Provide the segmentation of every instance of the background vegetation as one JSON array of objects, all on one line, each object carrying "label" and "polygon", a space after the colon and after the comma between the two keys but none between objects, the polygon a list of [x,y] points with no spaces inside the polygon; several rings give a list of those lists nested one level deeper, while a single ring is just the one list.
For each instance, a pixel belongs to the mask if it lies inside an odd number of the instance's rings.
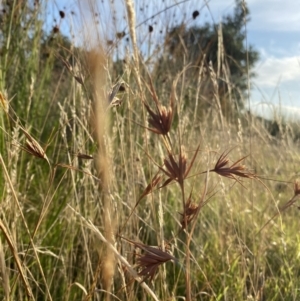
[{"label": "background vegetation", "polygon": [[[44,25],[50,20],[46,1],[8,1],[2,5],[0,39],[0,125],[0,295],[2,300],[287,300],[299,300],[300,256],[297,197],[300,193],[298,178],[299,151],[297,126],[281,119],[268,121],[252,115],[248,104],[249,84],[258,54],[253,47],[245,47],[246,23],[250,15],[245,1],[237,1],[235,10],[219,24],[196,25],[202,13],[194,8],[176,23],[168,17],[177,6],[166,6],[156,17],[164,22],[158,24],[147,12],[147,4],[137,3],[136,11],[142,13],[146,21],[136,25],[133,2],[128,0],[124,5],[125,20],[116,12],[121,9],[117,4],[106,2],[114,25],[93,37],[87,35],[80,45],[72,42],[74,33],[64,36],[61,30],[72,16],[85,18],[83,6],[78,12],[67,9],[55,11],[52,28]],[[94,29],[102,14],[90,2],[86,2],[94,18]],[[124,23],[124,30],[119,30],[118,22]]]}]

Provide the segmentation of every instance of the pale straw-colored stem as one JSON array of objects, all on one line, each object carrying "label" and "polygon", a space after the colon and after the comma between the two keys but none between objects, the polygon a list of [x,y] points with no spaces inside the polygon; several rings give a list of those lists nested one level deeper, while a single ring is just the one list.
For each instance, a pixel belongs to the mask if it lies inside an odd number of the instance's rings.
[{"label": "pale straw-colored stem", "polygon": [[99,239],[107,245],[107,246],[113,253],[116,257],[128,270],[128,271],[133,278],[140,283],[140,284],[144,289],[155,301],[159,301],[159,300],[155,294],[149,287],[145,282],[143,282],[142,278],[138,276],[137,272],[133,269],[127,260],[122,256],[111,242],[104,237],[104,236],[99,230],[92,222],[87,220],[79,213],[73,208],[69,205],[68,206],[77,217],[82,221],[84,225],[94,233],[98,239]]}]

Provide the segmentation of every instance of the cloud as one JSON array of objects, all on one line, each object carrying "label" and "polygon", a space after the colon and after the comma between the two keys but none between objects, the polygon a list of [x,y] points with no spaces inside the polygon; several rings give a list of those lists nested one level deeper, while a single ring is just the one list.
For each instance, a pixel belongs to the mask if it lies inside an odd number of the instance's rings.
[{"label": "cloud", "polygon": [[260,63],[255,69],[257,76],[254,81],[258,86],[265,87],[276,87],[277,83],[283,84],[300,82],[300,56],[294,56],[279,58],[270,56]]},{"label": "cloud", "polygon": [[[248,0],[246,2],[250,11],[251,22],[247,25],[249,30],[271,31],[284,32],[300,32],[300,1],[296,0],[287,0],[283,1],[277,0]],[[228,14],[232,15],[235,5],[235,1],[213,0],[208,1],[208,5],[217,23],[223,16]]]},{"label": "cloud", "polygon": [[252,102],[251,105],[251,112],[256,115],[269,119],[273,119],[275,117],[283,117],[288,120],[293,121],[299,121],[300,119],[300,108],[298,107],[285,105],[281,105],[269,103],[258,103]]},{"label": "cloud", "polygon": [[[300,78],[300,55],[279,57],[268,55],[268,52],[264,51],[264,55],[259,64],[255,68],[256,77],[252,80],[253,84],[253,88],[251,92],[251,97],[254,102],[263,101],[273,105],[282,103],[285,106],[290,106],[285,110],[286,114],[293,111],[296,113],[296,108],[300,106],[300,92],[299,88]],[[299,112],[297,109],[297,115],[299,118]]]},{"label": "cloud", "polygon": [[250,10],[251,22],[249,25],[249,29],[259,30],[263,30],[284,31],[288,31],[299,32],[300,28],[298,25],[300,22],[300,1],[290,0],[281,1],[267,0],[262,1],[260,0],[248,0],[247,3]]}]

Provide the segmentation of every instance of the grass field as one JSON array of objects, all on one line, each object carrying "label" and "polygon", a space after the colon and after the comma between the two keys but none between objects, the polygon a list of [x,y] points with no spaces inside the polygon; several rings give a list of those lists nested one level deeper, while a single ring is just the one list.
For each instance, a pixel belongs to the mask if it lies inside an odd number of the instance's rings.
[{"label": "grass field", "polygon": [[[254,301],[300,300],[300,249],[298,197],[300,193],[299,174],[299,142],[295,139],[298,124],[276,120],[279,129],[277,137],[271,135],[263,120],[242,112],[228,116],[222,110],[217,75],[212,69],[206,76],[199,71],[199,85],[191,89],[191,71],[198,68],[188,65],[161,84],[157,81],[153,65],[154,55],[145,61],[140,53],[136,37],[142,35],[136,28],[132,0],[124,2],[127,12],[128,32],[132,45],[121,68],[114,61],[118,51],[118,39],[106,47],[102,39],[83,48],[75,46],[60,35],[58,25],[47,35],[43,29],[44,3],[30,7],[21,1],[15,1],[2,16],[2,28],[0,90],[0,294],[1,300],[120,300],[124,301],[145,300],[241,300]],[[212,106],[201,112],[201,101],[209,96]],[[211,81],[209,94],[204,95],[202,81]]]}]

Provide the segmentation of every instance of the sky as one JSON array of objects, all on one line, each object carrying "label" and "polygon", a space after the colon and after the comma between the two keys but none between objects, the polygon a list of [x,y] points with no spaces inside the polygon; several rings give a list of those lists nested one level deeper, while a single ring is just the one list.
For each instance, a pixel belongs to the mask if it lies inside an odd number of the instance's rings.
[{"label": "sky", "polygon": [[[300,1],[290,0],[248,0],[247,2],[250,12],[251,21],[247,25],[247,35],[248,43],[254,46],[259,53],[260,59],[256,65],[254,70],[258,76],[253,80],[253,86],[251,94],[251,101],[253,105],[253,110],[267,115],[274,114],[274,110],[290,117],[296,117],[300,119]],[[209,4],[216,20],[220,19],[222,15],[229,13],[234,5],[234,1],[211,0]]]},{"label": "sky", "polygon": [[[247,0],[251,20],[247,25],[247,43],[255,48],[259,53],[260,58],[254,69],[257,76],[252,80],[251,101],[252,111],[264,116],[271,117],[275,114],[282,114],[291,118],[300,118],[300,0]],[[137,24],[146,21],[148,17],[160,12],[166,7],[172,7],[149,20],[137,28],[138,39],[141,44],[145,39],[145,30],[151,24],[159,28],[165,28],[173,22],[178,23],[183,16],[191,16],[191,12],[197,9],[201,13],[196,22],[220,22],[224,15],[232,14],[235,6],[235,0],[192,0],[188,1],[164,0],[134,0],[137,20]],[[50,8],[54,11],[62,8],[67,12],[75,12],[72,16],[73,31],[79,36],[80,28],[85,28],[82,33],[91,35],[98,33],[109,36],[109,32],[119,32],[126,31],[126,11],[124,7],[124,0],[105,0],[91,1],[80,0],[76,1],[58,1]],[[89,15],[87,3],[93,3],[98,7],[92,9],[98,12],[97,20],[98,28],[92,23],[93,16]],[[62,22],[61,27],[62,31],[69,27]],[[84,20],[79,21],[80,12],[85,16]],[[194,25],[191,17],[190,24]],[[86,26],[81,26],[83,21]]]}]

